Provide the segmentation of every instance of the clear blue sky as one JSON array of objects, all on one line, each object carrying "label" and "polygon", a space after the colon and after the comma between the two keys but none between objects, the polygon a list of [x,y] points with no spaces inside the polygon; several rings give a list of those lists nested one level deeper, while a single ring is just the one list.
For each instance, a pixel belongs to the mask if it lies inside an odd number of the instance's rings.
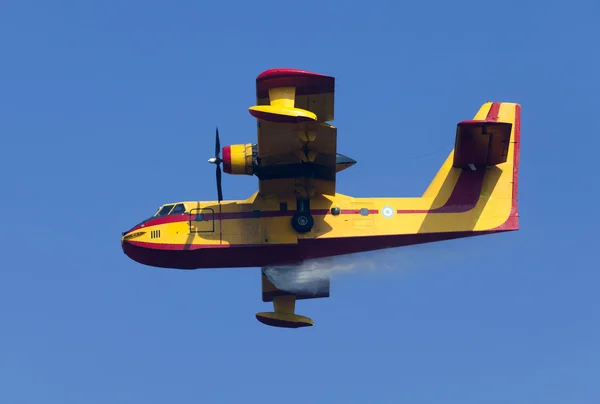
[{"label": "clear blue sky", "polygon": [[[598,106],[600,59],[597,1],[543,2],[526,1],[372,2],[150,2],[11,1],[0,5],[0,158],[3,223],[0,233],[0,403],[147,403],[272,402],[499,403],[599,403],[600,353],[598,235]],[[246,109],[254,103],[254,78],[270,67],[296,67],[333,75],[337,78],[335,125],[339,128],[339,151],[359,162],[339,175],[339,192],[355,196],[420,196],[452,147],[456,122],[471,118],[486,100],[519,102],[523,105],[520,186],[520,232],[434,244],[373,256],[379,269],[340,274],[333,281],[331,298],[298,303],[298,311],[315,319],[316,327],[297,330],[274,329],[258,323],[253,315],[270,307],[261,301],[259,268],[183,272],[146,267],[129,260],[120,249],[120,233],[168,201],[216,199],[214,168],[206,163],[213,150],[214,126],[219,125],[223,144],[250,142],[256,137],[255,122]],[[245,198],[255,190],[257,179],[224,176],[225,198]]]}]

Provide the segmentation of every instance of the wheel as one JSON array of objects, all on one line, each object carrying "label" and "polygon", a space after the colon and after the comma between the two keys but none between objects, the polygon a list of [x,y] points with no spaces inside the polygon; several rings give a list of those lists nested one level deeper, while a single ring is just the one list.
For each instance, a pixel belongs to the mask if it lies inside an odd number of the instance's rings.
[{"label": "wheel", "polygon": [[312,216],[308,213],[296,213],[292,218],[292,225],[295,230],[299,233],[304,233],[309,232],[312,228],[314,224],[314,220]]}]

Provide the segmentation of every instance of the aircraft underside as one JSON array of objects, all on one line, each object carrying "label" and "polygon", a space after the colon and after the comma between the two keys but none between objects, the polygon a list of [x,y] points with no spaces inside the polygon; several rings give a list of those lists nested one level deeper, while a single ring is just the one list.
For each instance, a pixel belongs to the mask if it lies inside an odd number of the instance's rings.
[{"label": "aircraft underside", "polygon": [[293,265],[308,260],[419,244],[484,235],[498,231],[469,231],[459,232],[401,235],[319,239],[300,239],[297,244],[234,246],[225,245],[205,247],[179,246],[164,246],[160,248],[148,248],[142,244],[134,242],[125,242],[123,248],[125,253],[134,260],[145,265],[166,268],[187,269],[249,267],[260,267],[282,265]]}]

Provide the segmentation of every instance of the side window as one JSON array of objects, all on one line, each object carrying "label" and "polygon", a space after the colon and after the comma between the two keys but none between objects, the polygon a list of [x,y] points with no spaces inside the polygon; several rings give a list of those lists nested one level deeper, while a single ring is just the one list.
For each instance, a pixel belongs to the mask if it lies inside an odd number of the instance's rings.
[{"label": "side window", "polygon": [[177,204],[173,209],[170,214],[170,215],[181,214],[185,213],[185,206],[182,204]]}]

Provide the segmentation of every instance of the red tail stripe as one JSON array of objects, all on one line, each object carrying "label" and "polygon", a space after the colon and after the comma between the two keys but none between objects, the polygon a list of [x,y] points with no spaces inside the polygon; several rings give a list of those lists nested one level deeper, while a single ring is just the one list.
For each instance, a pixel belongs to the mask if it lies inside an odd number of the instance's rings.
[{"label": "red tail stripe", "polygon": [[514,137],[513,173],[512,194],[512,203],[510,215],[506,222],[491,231],[510,230],[519,230],[518,197],[518,183],[520,159],[520,125],[521,105],[517,104],[515,106]]},{"label": "red tail stripe", "polygon": [[488,113],[486,117],[486,120],[491,121],[497,121],[498,119],[501,102],[493,102]]},{"label": "red tail stripe", "polygon": [[413,210],[396,210],[399,214],[422,213],[459,213],[466,212],[474,208],[478,202],[483,184],[486,170],[479,170],[477,171],[462,171],[456,184],[447,202],[443,205],[435,209]]}]

